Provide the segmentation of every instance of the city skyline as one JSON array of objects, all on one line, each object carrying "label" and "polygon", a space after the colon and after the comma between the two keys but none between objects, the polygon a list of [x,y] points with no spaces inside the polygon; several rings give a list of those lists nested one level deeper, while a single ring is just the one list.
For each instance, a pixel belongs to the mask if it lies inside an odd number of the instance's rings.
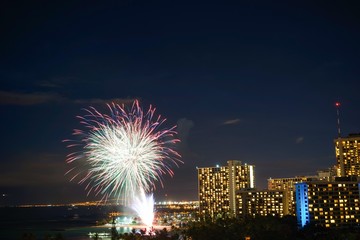
[{"label": "city skyline", "polygon": [[137,98],[144,107],[151,105],[166,119],[165,126],[177,125],[178,137],[182,142],[177,146],[184,163],[173,169],[174,177],[164,176],[164,187],[157,185],[154,201],[171,200],[197,200],[197,167],[209,167],[226,164],[229,159],[255,165],[256,185],[259,189],[266,188],[268,178],[310,175],[336,164],[334,140],[337,136],[337,119],[335,102],[340,101],[340,121],[342,136],[360,132],[360,114],[357,110],[360,103],[359,86],[360,20],[355,6],[347,3],[330,2],[326,5],[307,3],[270,4],[265,2],[232,4],[212,2],[123,1],[116,3],[33,3],[22,1],[3,3],[0,16],[3,32],[1,41],[0,72],[1,81],[0,98],[2,143],[0,165],[0,190],[3,203],[23,204],[76,202],[100,200],[97,196],[87,196],[84,187],[72,182],[65,175],[67,168],[65,161],[68,151],[62,141],[69,138],[74,128],[80,127],[76,116],[83,114],[82,109],[91,106],[102,108],[109,102],[126,103]]}]

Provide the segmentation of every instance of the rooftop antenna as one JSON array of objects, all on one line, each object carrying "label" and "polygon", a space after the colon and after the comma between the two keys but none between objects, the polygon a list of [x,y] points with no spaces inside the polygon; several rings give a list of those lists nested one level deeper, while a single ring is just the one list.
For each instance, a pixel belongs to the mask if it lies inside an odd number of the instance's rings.
[{"label": "rooftop antenna", "polygon": [[343,145],[341,137],[340,122],[340,116],[339,112],[341,104],[339,103],[341,102],[336,102],[335,105],[337,113],[337,121],[338,135],[338,139],[339,155],[339,159],[338,159],[340,167],[340,172],[337,174],[340,174],[341,177],[344,177],[345,175],[344,161],[343,150]]},{"label": "rooftop antenna", "polygon": [[341,106],[340,102],[336,102],[335,105],[337,113],[337,122],[338,134],[338,138],[341,138],[341,134],[340,123],[340,106]]}]

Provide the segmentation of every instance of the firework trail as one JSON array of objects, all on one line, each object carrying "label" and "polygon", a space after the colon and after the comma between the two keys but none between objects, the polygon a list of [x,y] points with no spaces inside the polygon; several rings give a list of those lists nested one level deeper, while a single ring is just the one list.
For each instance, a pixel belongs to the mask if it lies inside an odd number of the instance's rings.
[{"label": "firework trail", "polygon": [[135,100],[130,108],[125,108],[125,105],[111,104],[107,104],[109,110],[109,114],[102,113],[92,107],[85,109],[86,113],[84,116],[78,116],[84,129],[74,129],[73,134],[78,140],[63,140],[68,143],[68,147],[79,149],[67,156],[66,162],[75,166],[68,171],[67,174],[74,174],[71,180],[78,179],[79,184],[86,184],[85,188],[89,195],[92,191],[96,195],[102,195],[102,200],[106,200],[110,197],[114,197],[120,202],[126,205],[134,199],[137,192],[148,192],[155,189],[155,182],[160,182],[162,186],[161,176],[165,174],[174,175],[169,165],[181,162],[180,156],[173,148],[174,144],[179,141],[176,137],[175,126],[168,128],[162,128],[162,124],[167,120],[158,115],[155,115],[155,109],[151,105],[145,113],[140,106],[138,100]]},{"label": "firework trail", "polygon": [[144,191],[140,190],[138,194],[135,198],[133,202],[131,207],[138,215],[141,219],[144,224],[149,227],[153,225],[152,224],[154,219],[154,199],[152,194],[146,195]]}]

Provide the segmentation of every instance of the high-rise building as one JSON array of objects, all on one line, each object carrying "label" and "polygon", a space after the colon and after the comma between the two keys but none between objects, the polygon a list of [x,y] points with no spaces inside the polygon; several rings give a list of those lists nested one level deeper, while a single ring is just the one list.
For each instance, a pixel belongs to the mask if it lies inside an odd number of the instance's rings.
[{"label": "high-rise building", "polygon": [[244,189],[237,192],[237,206],[238,204],[237,212],[237,216],[249,216],[253,217],[260,216],[265,216],[269,215],[283,217],[285,214],[286,199],[283,191],[279,190],[264,190],[260,191],[253,189]]},{"label": "high-rise building", "polygon": [[222,217],[225,215],[232,216],[236,216],[236,192],[241,189],[255,188],[255,177],[254,173],[255,167],[254,165],[243,164],[239,161],[233,160],[229,160],[227,166],[218,166],[214,167],[198,168],[199,211],[202,216],[213,218]]},{"label": "high-rise building", "polygon": [[268,179],[268,189],[271,190],[276,190],[283,191],[284,193],[284,197],[286,198],[284,209],[284,214],[287,215],[295,215],[295,184],[301,182],[307,181],[308,180],[308,176],[297,176],[299,177],[287,178],[272,178]]},{"label": "high-rise building", "polygon": [[298,183],[295,184],[296,190],[296,214],[299,227],[304,227],[306,224],[313,223],[318,226],[327,227],[333,227],[338,228],[359,226],[360,222],[360,207],[359,198],[360,200],[359,190],[360,186],[358,182],[350,178],[343,177],[335,179],[337,181],[310,181]]},{"label": "high-rise building", "polygon": [[338,171],[337,172],[337,176],[342,177],[349,176],[353,176],[360,177],[360,134],[349,134],[348,137],[339,137],[334,139],[335,147],[335,151]]},{"label": "high-rise building", "polygon": [[317,171],[317,175],[311,176],[298,176],[291,178],[272,178],[268,179],[268,189],[271,190],[280,190],[284,191],[284,196],[286,199],[284,208],[284,214],[287,215],[291,215],[295,216],[296,212],[295,206],[296,202],[295,195],[295,184],[300,182],[304,182],[309,180],[328,181],[334,180],[335,170],[332,168],[330,168],[326,170]]}]

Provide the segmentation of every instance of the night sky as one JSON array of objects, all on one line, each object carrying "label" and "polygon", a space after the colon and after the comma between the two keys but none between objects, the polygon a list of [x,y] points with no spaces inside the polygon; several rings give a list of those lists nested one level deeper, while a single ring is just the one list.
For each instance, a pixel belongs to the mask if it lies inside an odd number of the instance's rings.
[{"label": "night sky", "polygon": [[345,1],[304,2],[300,1],[241,1],[237,4],[224,1],[65,1],[8,1],[0,2],[0,24],[1,28],[0,47],[0,125],[1,137],[0,180],[1,204],[40,203],[58,203],[101,199],[93,195],[87,196],[84,187],[69,181],[70,176],[64,175],[69,166],[64,161],[69,152],[62,140],[71,138],[72,129],[81,127],[75,116],[84,114],[82,109],[91,106],[101,109],[107,103],[114,101],[120,103],[138,98],[145,109],[151,104],[156,107],[156,111],[167,119],[165,126],[177,125],[178,137],[183,141],[176,146],[185,164],[173,168],[175,176],[164,176],[164,187],[158,186],[155,192],[155,200],[197,200],[197,167],[209,167],[226,164],[226,160],[238,160],[256,166],[256,180],[258,188],[266,188],[268,177],[289,177],[314,174],[335,164],[333,141],[337,134],[335,101],[340,101],[341,130],[343,135],[360,131],[360,18],[358,5]]}]

